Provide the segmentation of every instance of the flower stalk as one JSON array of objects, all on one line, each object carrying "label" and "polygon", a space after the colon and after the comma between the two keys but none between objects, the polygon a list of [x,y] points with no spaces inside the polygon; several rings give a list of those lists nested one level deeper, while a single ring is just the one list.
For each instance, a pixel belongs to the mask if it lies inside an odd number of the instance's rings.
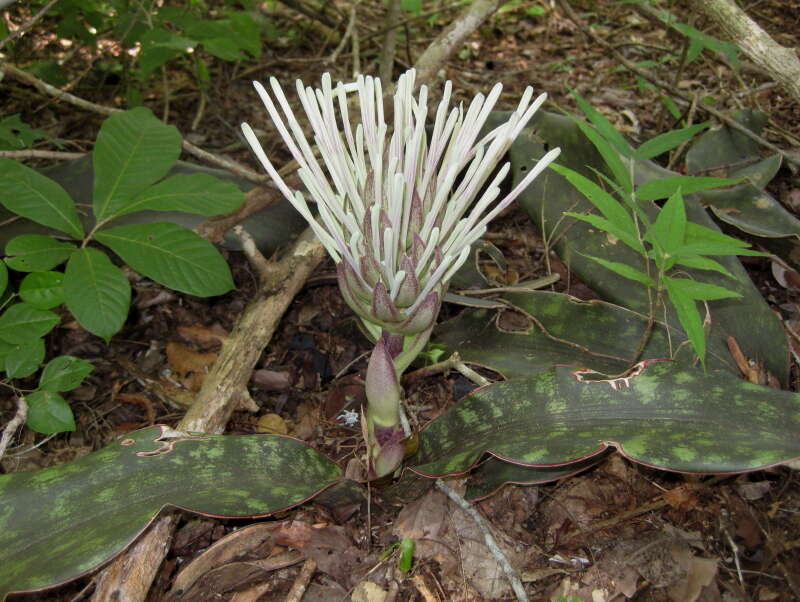
[{"label": "flower stalk", "polygon": [[[393,127],[390,134],[384,113],[381,80],[361,75],[354,83],[333,85],[329,74],[324,74],[319,90],[297,83],[297,95],[313,131],[313,138],[321,160],[317,159],[277,79],[270,78],[271,95],[258,81],[253,84],[277,129],[299,166],[298,175],[317,207],[314,216],[302,192],[290,189],[274,168],[248,123],[241,128],[258,159],[286,198],[302,214],[336,263],[338,282],[345,301],[358,316],[375,343],[366,375],[368,456],[373,477],[391,473],[403,461],[403,433],[400,425],[401,375],[429,340],[450,279],[468,258],[472,244],[484,234],[488,223],[508,206],[559,153],[559,149],[550,150],[502,200],[497,201],[511,164],[506,162],[490,180],[497,164],[547,96],[543,94],[535,99],[529,86],[509,119],[480,138],[480,134],[502,91],[498,82],[486,96],[478,94],[465,111],[462,105],[451,107],[452,84],[448,81],[436,110],[431,134],[427,134],[428,90],[423,84],[414,95],[416,72],[412,69],[399,77],[393,101]],[[357,94],[360,120],[354,129],[348,107],[348,94]]]}]

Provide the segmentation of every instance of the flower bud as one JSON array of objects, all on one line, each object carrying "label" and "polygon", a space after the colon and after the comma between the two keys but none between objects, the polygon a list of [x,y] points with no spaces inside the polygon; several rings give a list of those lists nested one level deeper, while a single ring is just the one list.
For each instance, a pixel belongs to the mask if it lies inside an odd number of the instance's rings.
[{"label": "flower bud", "polygon": [[381,337],[377,342],[370,357],[366,374],[365,389],[366,396],[369,402],[368,416],[369,420],[373,425],[381,427],[393,427],[399,423],[399,411],[401,395],[401,390],[395,370],[394,363],[384,337]]}]

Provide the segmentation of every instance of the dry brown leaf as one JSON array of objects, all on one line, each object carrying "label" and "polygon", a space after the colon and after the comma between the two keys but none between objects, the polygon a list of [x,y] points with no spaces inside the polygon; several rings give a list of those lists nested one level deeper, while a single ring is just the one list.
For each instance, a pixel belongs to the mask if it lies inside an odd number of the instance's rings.
[{"label": "dry brown leaf", "polygon": [[368,581],[365,581],[360,583],[355,587],[351,596],[352,602],[384,602],[384,601],[389,593],[376,584]]},{"label": "dry brown leaf", "polygon": [[288,428],[284,419],[279,414],[270,413],[259,417],[256,427],[256,431],[259,433],[267,433],[284,435],[288,433]]},{"label": "dry brown leaf", "polygon": [[267,555],[274,547],[272,533],[276,527],[275,523],[257,523],[232,532],[218,541],[198,556],[175,577],[173,584],[173,593],[186,592],[200,577],[221,566],[232,562],[262,558]]},{"label": "dry brown leaf", "polygon": [[216,323],[209,327],[201,325],[178,326],[177,331],[180,336],[187,341],[206,349],[218,347],[226,340],[229,334],[220,324]]},{"label": "dry brown leaf", "polygon": [[264,391],[273,392],[277,392],[284,391],[290,388],[292,384],[292,374],[288,371],[278,371],[263,369],[259,369],[254,372],[251,379],[252,383]]},{"label": "dry brown leaf", "polygon": [[351,587],[358,577],[356,568],[360,565],[360,555],[352,540],[347,536],[343,527],[335,526],[313,526],[306,522],[298,520],[282,522],[274,533],[276,543],[297,549],[316,562],[318,570],[328,575],[345,588]]},{"label": "dry brown leaf", "polygon": [[[446,588],[460,589],[464,579],[477,590],[484,599],[494,599],[509,595],[511,591],[507,578],[495,558],[485,544],[483,533],[473,519],[438,490],[430,490],[426,495],[405,507],[401,512],[394,524],[394,533],[400,538],[416,538],[415,558],[436,560],[441,566]],[[494,537],[511,564],[515,567],[521,565],[521,556],[503,534],[493,530]]]},{"label": "dry brown leaf", "polygon": [[213,365],[218,357],[216,353],[207,353],[199,352],[179,343],[171,342],[166,345],[167,360],[171,370],[177,375],[184,387],[191,391],[199,391],[206,374]]}]

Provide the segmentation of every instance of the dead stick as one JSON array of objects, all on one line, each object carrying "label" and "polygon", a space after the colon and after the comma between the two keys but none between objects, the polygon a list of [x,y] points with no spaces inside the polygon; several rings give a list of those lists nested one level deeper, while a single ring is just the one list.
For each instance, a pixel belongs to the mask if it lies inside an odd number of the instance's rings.
[{"label": "dead stick", "polygon": [[316,562],[309,557],[304,563],[287,596],[284,602],[300,602],[317,567]]},{"label": "dead stick", "polygon": [[[9,63],[0,65],[0,73],[4,72],[18,80],[31,85],[42,93],[82,109],[99,114],[108,116],[122,111],[122,109],[106,106],[91,102],[57,88],[37,78],[31,74]],[[182,146],[186,152],[208,163],[225,169],[255,184],[271,185],[271,180],[265,175],[260,174],[227,159],[204,150],[183,139]]]},{"label": "dead stick", "polygon": [[17,408],[15,415],[7,424],[4,428],[0,437],[0,458],[1,460],[10,442],[11,438],[14,434],[16,430],[24,424],[27,416],[28,407],[26,402],[23,397],[16,397]]}]

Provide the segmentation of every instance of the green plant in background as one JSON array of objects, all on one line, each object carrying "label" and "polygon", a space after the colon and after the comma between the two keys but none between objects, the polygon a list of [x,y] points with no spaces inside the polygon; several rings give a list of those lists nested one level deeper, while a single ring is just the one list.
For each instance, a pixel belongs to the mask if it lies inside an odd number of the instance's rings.
[{"label": "green plant in background", "polygon": [[[394,131],[390,136],[383,115],[383,95],[380,80],[361,76],[355,84],[332,86],[330,75],[325,73],[319,91],[298,84],[299,97],[310,121],[328,174],[319,164],[276,79],[271,80],[272,91],[284,115],[280,113],[268,92],[256,81],[255,86],[269,114],[300,167],[297,173],[317,203],[319,218],[313,218],[302,193],[289,189],[268,159],[250,126],[243,123],[243,132],[263,166],[285,196],[306,219],[336,263],[340,288],[347,303],[359,317],[375,344],[366,373],[367,412],[365,429],[371,475],[378,477],[392,473],[404,459],[404,442],[410,434],[402,425],[400,376],[428,342],[450,279],[469,256],[471,245],[483,235],[489,222],[508,206],[560,152],[553,148],[505,198],[495,203],[511,164],[505,163],[480,197],[479,193],[512,143],[547,97],[541,94],[534,102],[532,88],[527,88],[515,113],[480,140],[478,136],[503,87],[497,83],[487,97],[477,95],[467,110],[449,107],[452,84],[446,83],[429,141],[425,129],[428,87],[422,86],[416,99],[413,94],[415,73],[412,69],[400,77],[394,99]],[[347,91],[357,91],[362,121],[353,131],[347,107]],[[335,102],[339,107],[343,133],[336,121]]]},{"label": "green plant in background", "polygon": [[[168,221],[116,226],[110,225],[119,217],[144,210],[188,212],[207,216],[230,212],[240,206],[245,196],[235,185],[204,174],[166,176],[178,158],[182,144],[178,130],[157,120],[148,109],[139,108],[113,115],[102,124],[93,153],[94,174],[93,217],[87,229],[73,200],[58,183],[12,159],[0,159],[0,204],[13,213],[57,232],[53,234],[28,233],[9,239],[0,269],[0,292],[6,292],[0,317],[0,371],[6,372],[5,384],[23,392],[9,380],[30,377],[46,358],[43,338],[61,319],[52,309],[64,304],[84,329],[108,341],[125,323],[132,293],[128,278],[94,242],[109,248],[134,270],[174,290],[204,297],[222,294],[234,288],[229,266],[213,245],[190,230]],[[30,408],[29,426],[38,432],[49,433],[75,429],[70,408],[57,393],[76,387],[91,368],[86,362],[65,356],[51,360],[42,372],[38,389],[25,395]],[[24,274],[15,293],[7,289],[9,278],[8,269]]]},{"label": "green plant in background", "polygon": [[[734,279],[734,276],[712,256],[738,255],[763,256],[768,254],[748,249],[748,244],[701,225],[687,221],[682,191],[693,192],[739,183],[735,180],[708,177],[674,176],[652,180],[635,187],[632,175],[634,162],[652,159],[679,146],[707,127],[707,122],[664,133],[633,149],[607,120],[578,95],[574,93],[581,109],[596,129],[576,119],[578,126],[599,152],[612,175],[611,179],[597,173],[613,192],[577,172],[563,166],[551,165],[551,169],[562,175],[591,202],[601,215],[569,212],[565,214],[588,223],[612,236],[638,253],[642,259],[642,270],[627,264],[596,256],[589,256],[592,260],[623,277],[648,287],[649,324],[635,358],[643,350],[666,295],[700,361],[705,365],[706,343],[703,322],[696,302],[738,297],[738,293],[718,285],[697,280],[684,272],[682,268],[714,271]],[[640,206],[639,202],[663,199],[668,199],[654,220]]]},{"label": "green plant in background", "polygon": [[[117,40],[128,52],[123,55],[127,61],[98,61],[97,69],[120,75],[125,71],[134,79],[127,82],[129,102],[134,105],[141,104],[141,87],[150,76],[166,64],[176,60],[185,62],[202,90],[208,86],[209,78],[208,64],[204,57],[205,53],[222,61],[236,63],[251,57],[257,59],[261,57],[262,35],[270,32],[270,24],[257,11],[239,8],[239,3],[232,3],[213,11],[214,18],[209,18],[209,8],[202,2],[190,2],[182,6],[158,6],[154,3],[125,0],[114,0],[107,2],[76,0],[61,0],[47,12],[56,22],[56,34],[75,43],[93,46],[105,35]],[[29,66],[28,70],[57,87],[66,83],[59,62],[51,60],[41,60]]]}]

